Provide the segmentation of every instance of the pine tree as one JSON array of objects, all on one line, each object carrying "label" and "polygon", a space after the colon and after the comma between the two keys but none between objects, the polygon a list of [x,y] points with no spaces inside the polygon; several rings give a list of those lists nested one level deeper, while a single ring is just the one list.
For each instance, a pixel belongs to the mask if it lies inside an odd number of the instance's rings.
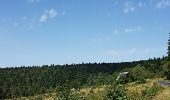
[{"label": "pine tree", "polygon": [[170,33],[169,33],[168,46],[168,50],[167,55],[168,53],[168,58],[167,61],[168,59],[167,64],[167,79],[170,79]]},{"label": "pine tree", "polygon": [[170,33],[169,33],[168,46],[168,53],[167,51],[168,56],[168,60],[170,60]]}]

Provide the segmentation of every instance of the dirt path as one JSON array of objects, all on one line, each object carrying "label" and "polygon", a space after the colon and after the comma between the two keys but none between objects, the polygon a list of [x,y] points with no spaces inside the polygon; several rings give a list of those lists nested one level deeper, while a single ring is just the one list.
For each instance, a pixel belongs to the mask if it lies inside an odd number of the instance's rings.
[{"label": "dirt path", "polygon": [[163,86],[165,86],[170,87],[170,82],[162,81],[164,80],[159,80],[158,83],[159,84]]},{"label": "dirt path", "polygon": [[156,95],[153,99],[154,100],[170,100],[170,82],[164,81],[165,80],[161,80],[157,81],[158,84],[165,87],[165,89]]}]

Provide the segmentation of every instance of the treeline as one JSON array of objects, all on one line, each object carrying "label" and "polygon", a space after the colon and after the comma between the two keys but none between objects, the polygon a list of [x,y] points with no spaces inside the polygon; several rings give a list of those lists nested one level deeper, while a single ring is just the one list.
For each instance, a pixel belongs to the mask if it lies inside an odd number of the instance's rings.
[{"label": "treeline", "polygon": [[[135,73],[139,72],[140,68],[146,68],[144,69],[150,72],[148,73],[153,73],[153,76],[159,75],[157,76],[164,75],[163,68],[163,67],[166,57],[162,57],[164,58],[156,58],[147,60],[135,61],[131,62],[111,63],[88,63],[65,65],[53,65],[55,64],[50,65],[36,66],[30,66],[26,67],[24,66],[18,67],[12,68],[14,67],[8,68],[0,68],[0,99],[16,98],[17,97],[30,96],[47,93],[56,88],[63,87],[70,89],[73,88],[78,89],[83,86],[87,86],[104,85],[110,84],[115,81],[117,73],[121,71],[130,71]],[[137,76],[133,79],[131,76],[131,81],[135,81],[138,76]],[[139,68],[135,70],[130,70],[135,67],[138,66]]]}]

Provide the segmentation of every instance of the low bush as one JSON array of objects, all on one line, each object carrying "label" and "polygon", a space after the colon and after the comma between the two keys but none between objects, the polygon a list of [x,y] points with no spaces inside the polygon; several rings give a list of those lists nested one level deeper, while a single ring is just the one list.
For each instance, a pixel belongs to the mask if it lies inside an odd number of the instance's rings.
[{"label": "low bush", "polygon": [[128,100],[127,92],[126,88],[122,85],[120,85],[115,83],[113,84],[109,87],[108,88],[106,92],[106,95],[104,96],[104,100]]},{"label": "low bush", "polygon": [[143,96],[152,98],[154,96],[160,91],[164,90],[164,87],[161,86],[155,83],[153,86],[149,87],[147,87],[143,92],[142,90],[142,94]]}]

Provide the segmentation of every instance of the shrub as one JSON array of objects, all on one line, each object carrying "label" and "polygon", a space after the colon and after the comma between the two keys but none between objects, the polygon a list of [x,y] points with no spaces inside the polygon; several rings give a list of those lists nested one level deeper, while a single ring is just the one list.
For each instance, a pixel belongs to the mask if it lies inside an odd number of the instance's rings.
[{"label": "shrub", "polygon": [[147,82],[145,81],[147,80],[143,77],[139,77],[136,83],[139,84]]},{"label": "shrub", "polygon": [[132,81],[138,81],[135,83],[139,83],[139,84],[147,82],[146,81],[146,79],[153,77],[153,75],[150,71],[146,70],[146,68],[140,65],[137,65],[137,66],[129,70],[129,75]]},{"label": "shrub", "polygon": [[158,92],[163,90],[164,88],[161,86],[155,83],[154,85],[148,88],[146,88],[143,92],[142,90],[142,95],[146,97],[150,97],[151,98],[157,94]]},{"label": "shrub", "polygon": [[58,87],[57,89],[59,92],[58,97],[57,95],[57,100],[79,100],[79,97],[71,93],[69,88],[61,86],[62,87]]},{"label": "shrub", "polygon": [[120,80],[117,80],[117,83],[120,84],[125,84],[129,82],[130,78],[126,76],[123,76],[118,79]]},{"label": "shrub", "polygon": [[108,88],[106,92],[106,95],[104,96],[104,100],[127,100],[128,98],[125,87],[122,85],[120,85],[115,83],[110,86]]}]

